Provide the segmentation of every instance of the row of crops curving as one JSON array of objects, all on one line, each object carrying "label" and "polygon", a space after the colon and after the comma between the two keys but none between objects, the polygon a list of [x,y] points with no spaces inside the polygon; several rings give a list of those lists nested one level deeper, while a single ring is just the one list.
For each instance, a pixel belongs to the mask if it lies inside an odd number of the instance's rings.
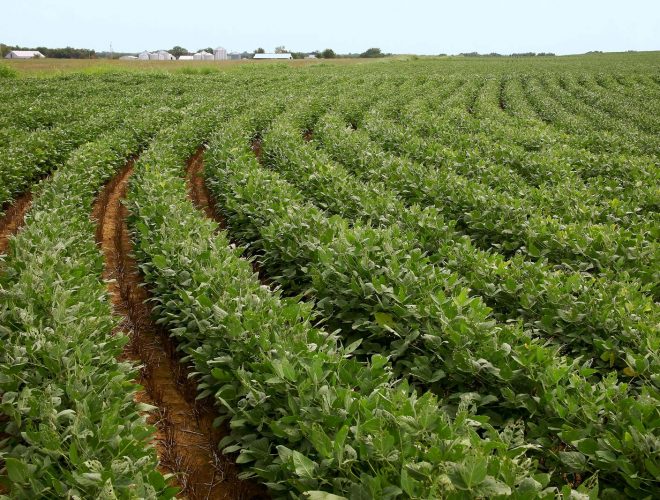
[{"label": "row of crops curving", "polygon": [[[133,254],[149,294],[153,320],[169,334],[201,400],[210,401],[223,438],[213,444],[239,465],[241,480],[262,485],[271,497],[326,499],[351,498],[652,498],[660,496],[660,383],[659,334],[660,76],[657,53],[529,60],[398,60],[350,65],[246,65],[226,73],[191,75],[124,73],[7,80],[0,103],[0,201],[5,219],[18,196],[31,191],[33,201],[0,262],[0,498],[169,498],[186,492],[177,470],[163,469],[162,449],[153,443],[159,426],[148,416],[159,410],[138,396],[141,361],[126,356],[125,318],[112,305],[92,208],[101,190],[129,163],[133,168],[125,201]],[[212,215],[190,197],[190,160],[201,150],[203,189],[210,194]]]}]

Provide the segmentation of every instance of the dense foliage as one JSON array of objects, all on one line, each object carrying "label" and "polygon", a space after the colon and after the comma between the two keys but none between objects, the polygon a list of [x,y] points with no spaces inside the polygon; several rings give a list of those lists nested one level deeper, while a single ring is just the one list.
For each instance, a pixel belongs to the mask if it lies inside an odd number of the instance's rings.
[{"label": "dense foliage", "polygon": [[[168,330],[195,375],[200,398],[211,397],[230,432],[217,446],[237,455],[244,476],[265,483],[275,497],[344,498],[449,498],[660,497],[659,223],[660,79],[654,55],[632,54],[625,56],[387,61],[359,65],[245,66],[228,73],[177,75],[116,74],[11,80],[0,103],[0,202],[3,208],[28,188],[36,195],[25,225],[0,263],[0,497],[166,497],[175,494],[158,471],[142,407],[133,401],[135,367],[117,358],[126,339],[112,331],[117,323],[106,295],[90,212],[95,195],[130,156],[138,155],[127,201],[136,256],[152,298],[154,318]],[[222,224],[210,219],[187,198],[185,162],[204,146],[204,177]]]}]

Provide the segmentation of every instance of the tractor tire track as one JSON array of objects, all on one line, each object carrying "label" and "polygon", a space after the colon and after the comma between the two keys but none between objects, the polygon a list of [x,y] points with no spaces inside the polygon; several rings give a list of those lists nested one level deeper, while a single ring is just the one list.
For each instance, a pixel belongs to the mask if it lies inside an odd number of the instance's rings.
[{"label": "tractor tire track", "polygon": [[0,216],[0,254],[6,253],[9,245],[10,237],[14,234],[24,225],[25,219],[25,215],[31,206],[32,200],[32,193],[28,191],[17,198],[14,202],[10,204],[4,212],[4,215]]},{"label": "tractor tire track", "polygon": [[159,457],[161,472],[176,474],[176,485],[181,488],[180,497],[194,499],[232,499],[253,498],[254,485],[237,479],[238,469],[230,459],[218,450],[217,445],[223,433],[212,424],[217,415],[209,401],[196,401],[197,387],[188,377],[188,370],[179,360],[175,345],[165,332],[152,321],[149,307],[145,302],[149,298],[141,279],[138,266],[131,254],[132,246],[126,222],[127,210],[121,202],[126,193],[133,166],[131,160],[101,192],[94,207],[93,216],[98,222],[96,238],[102,249],[105,259],[104,278],[107,282],[114,310],[122,319],[119,329],[131,337],[123,355],[141,366],[138,382],[145,388],[137,393],[135,400],[156,406],[157,410],[148,415],[149,420],[157,429],[154,443]]}]

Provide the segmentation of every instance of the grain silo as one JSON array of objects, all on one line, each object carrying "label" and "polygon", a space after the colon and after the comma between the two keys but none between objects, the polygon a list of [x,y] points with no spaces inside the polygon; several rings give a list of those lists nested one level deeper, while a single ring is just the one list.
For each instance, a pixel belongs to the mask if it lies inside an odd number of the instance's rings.
[{"label": "grain silo", "polygon": [[227,60],[227,52],[225,48],[221,47],[217,47],[214,51],[214,59],[217,60]]}]

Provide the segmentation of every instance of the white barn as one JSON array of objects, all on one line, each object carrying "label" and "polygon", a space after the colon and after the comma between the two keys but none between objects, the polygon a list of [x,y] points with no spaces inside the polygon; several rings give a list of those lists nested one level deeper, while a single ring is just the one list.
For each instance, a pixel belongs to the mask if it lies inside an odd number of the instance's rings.
[{"label": "white barn", "polygon": [[160,50],[159,52],[158,50],[159,60],[176,60],[176,57],[174,56],[170,53],[168,51]]},{"label": "white barn", "polygon": [[160,50],[149,55],[151,60],[152,56],[156,56],[152,59],[159,60],[176,60],[176,59],[173,55],[168,52],[164,50]]},{"label": "white barn", "polygon": [[210,53],[205,51],[201,51],[193,55],[193,59],[196,60],[213,60],[214,58],[213,54]]},{"label": "white barn", "polygon": [[293,59],[292,54],[288,53],[258,53],[254,55],[254,59],[267,60],[267,59],[280,60],[288,60]]},{"label": "white barn", "polygon": [[46,58],[40,51],[32,50],[13,50],[8,53],[5,57],[7,59],[27,59],[42,58]]},{"label": "white barn", "polygon": [[168,52],[164,50],[152,52],[144,51],[138,55],[138,59],[143,60],[177,60],[174,56]]}]

